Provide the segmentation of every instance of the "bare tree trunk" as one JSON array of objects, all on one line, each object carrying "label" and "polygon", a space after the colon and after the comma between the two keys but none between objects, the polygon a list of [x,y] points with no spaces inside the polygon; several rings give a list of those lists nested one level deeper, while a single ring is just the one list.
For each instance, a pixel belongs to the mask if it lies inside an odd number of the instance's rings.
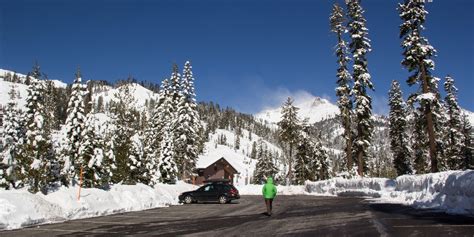
[{"label": "bare tree trunk", "polygon": [[[425,105],[424,113],[426,117],[427,121],[427,128],[429,139],[429,151],[431,163],[431,172],[438,172],[438,164],[436,144],[434,128],[433,115],[431,109],[431,103]],[[428,79],[426,75],[426,70],[424,66],[423,62],[420,62],[421,68],[422,85],[422,89],[423,93],[427,93],[431,92],[429,87],[428,86]]]},{"label": "bare tree trunk", "polygon": [[351,171],[353,166],[352,149],[353,144],[352,141],[351,125],[350,118],[345,117],[347,118],[345,118],[346,122],[345,120],[346,146],[346,155],[348,172],[350,172]]},{"label": "bare tree trunk", "polygon": [[292,168],[292,163],[293,159],[292,155],[293,145],[291,144],[289,145],[289,149],[288,166],[288,173],[287,177],[288,181],[287,180],[287,185],[291,185],[292,183],[292,175],[293,177]]},{"label": "bare tree trunk", "polygon": [[186,179],[186,162],[183,162],[183,166],[182,169],[183,167],[182,174],[182,180],[185,181]]},{"label": "bare tree trunk", "polygon": [[[359,176],[363,176],[363,165],[364,167],[363,160],[363,149],[359,148],[357,150],[358,169],[358,174]],[[362,133],[360,125],[358,125],[358,134],[360,134]]]}]

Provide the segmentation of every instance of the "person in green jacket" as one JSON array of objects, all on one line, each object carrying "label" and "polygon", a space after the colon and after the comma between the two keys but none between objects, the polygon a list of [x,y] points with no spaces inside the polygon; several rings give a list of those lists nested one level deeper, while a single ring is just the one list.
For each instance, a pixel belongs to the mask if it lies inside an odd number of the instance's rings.
[{"label": "person in green jacket", "polygon": [[277,191],[277,190],[274,184],[273,183],[273,179],[272,177],[268,177],[262,189],[263,197],[264,197],[267,210],[267,215],[271,216],[272,214],[272,203],[274,198],[275,198]]}]

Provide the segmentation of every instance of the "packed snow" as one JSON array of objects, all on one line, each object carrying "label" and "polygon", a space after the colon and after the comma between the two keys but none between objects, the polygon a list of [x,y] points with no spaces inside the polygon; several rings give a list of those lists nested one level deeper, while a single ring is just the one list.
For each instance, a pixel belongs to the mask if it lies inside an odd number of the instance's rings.
[{"label": "packed snow", "polygon": [[80,199],[78,201],[78,186],[69,188],[61,187],[60,189],[46,195],[40,193],[32,194],[25,190],[0,190],[0,229],[14,229],[32,225],[59,222],[75,219],[106,215],[122,212],[136,211],[172,205],[178,205],[178,195],[182,192],[196,189],[195,186],[181,182],[176,185],[171,185],[159,184],[153,188],[142,184],[132,185],[113,185],[110,190],[105,190],[93,188],[86,188],[81,190],[80,195]]},{"label": "packed snow", "polygon": [[310,195],[349,196],[365,196],[377,198],[373,201],[385,203],[394,203],[412,206],[416,208],[425,208],[436,209],[450,213],[474,215],[474,170],[468,170],[466,171],[448,171],[444,172],[420,175],[408,175],[400,176],[394,180],[382,178],[358,178],[349,180],[340,178],[336,178],[324,181],[306,183],[306,190]]}]

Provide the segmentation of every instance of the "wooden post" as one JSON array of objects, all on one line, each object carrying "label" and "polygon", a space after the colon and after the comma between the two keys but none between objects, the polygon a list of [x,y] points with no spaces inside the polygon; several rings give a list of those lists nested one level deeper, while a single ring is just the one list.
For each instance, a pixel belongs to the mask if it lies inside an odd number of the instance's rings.
[{"label": "wooden post", "polygon": [[78,201],[80,200],[80,196],[83,180],[83,168],[81,165],[80,172],[80,181],[79,185],[78,198],[77,196]]}]

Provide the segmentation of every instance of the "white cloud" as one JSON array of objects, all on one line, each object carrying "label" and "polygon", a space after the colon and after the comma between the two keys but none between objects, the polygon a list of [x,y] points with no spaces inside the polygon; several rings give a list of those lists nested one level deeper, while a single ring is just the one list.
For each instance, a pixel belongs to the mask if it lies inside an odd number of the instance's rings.
[{"label": "white cloud", "polygon": [[373,110],[373,114],[382,115],[388,115],[389,112],[388,99],[387,97],[383,96],[372,95],[373,100],[372,103]]},{"label": "white cloud", "polygon": [[279,88],[271,90],[266,90],[262,102],[262,109],[274,108],[280,106],[286,101],[288,97],[291,97],[295,102],[295,104],[299,104],[304,102],[310,100],[314,99],[315,96],[308,92],[304,90],[291,91],[287,88],[279,87]]}]

